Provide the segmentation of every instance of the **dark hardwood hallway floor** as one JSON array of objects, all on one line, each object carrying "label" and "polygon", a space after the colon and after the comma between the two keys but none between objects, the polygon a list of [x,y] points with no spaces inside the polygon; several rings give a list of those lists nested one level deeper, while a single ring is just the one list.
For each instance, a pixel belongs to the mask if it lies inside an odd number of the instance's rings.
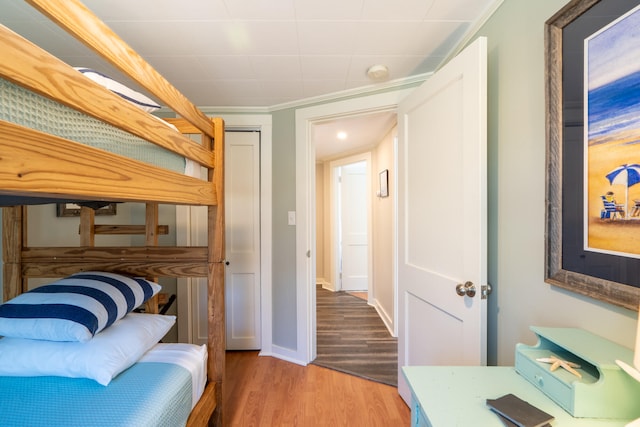
[{"label": "dark hardwood hallway floor", "polygon": [[397,339],[392,337],[387,328],[375,309],[367,304],[366,300],[346,292],[333,292],[318,286],[316,290],[317,326],[317,357],[313,364],[334,369],[397,387]]}]

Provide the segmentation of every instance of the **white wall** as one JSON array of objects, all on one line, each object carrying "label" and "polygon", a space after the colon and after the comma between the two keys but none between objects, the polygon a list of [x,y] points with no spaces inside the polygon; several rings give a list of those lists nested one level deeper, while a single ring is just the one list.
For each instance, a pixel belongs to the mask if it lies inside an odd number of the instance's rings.
[{"label": "white wall", "polygon": [[488,110],[489,230],[489,281],[495,289],[489,300],[489,362],[504,365],[514,364],[514,345],[519,342],[534,343],[534,336],[529,330],[530,325],[583,328],[631,348],[634,344],[637,313],[553,287],[544,282],[545,222],[545,118],[544,22],[566,4],[567,0],[505,0],[503,4],[475,36],[488,36]]},{"label": "white wall", "polygon": [[395,311],[396,303],[395,299],[394,264],[395,221],[394,206],[396,202],[395,181],[395,139],[397,135],[397,127],[394,126],[374,149],[373,156],[372,179],[372,187],[378,191],[379,187],[379,173],[385,169],[389,170],[389,197],[381,198],[376,196],[373,200],[373,287],[373,296],[374,304],[384,322],[392,333],[396,335]]},{"label": "white wall", "polygon": [[324,163],[316,163],[316,170],[316,252],[316,283],[321,284],[326,287],[329,281],[330,275],[327,255],[327,249],[329,242],[328,213],[327,211],[329,203],[325,203],[325,199],[329,196],[325,193],[325,189],[329,183],[325,183],[325,171],[329,167]]},{"label": "white wall", "polygon": [[[36,246],[78,246],[80,241],[79,232],[80,217],[56,217],[56,208],[54,204],[28,206],[28,239],[29,245]],[[119,203],[116,207],[116,215],[96,216],[96,224],[126,224],[130,222],[131,214],[131,206]],[[96,246],[106,246],[129,245],[131,237],[123,235],[96,236]]]}]

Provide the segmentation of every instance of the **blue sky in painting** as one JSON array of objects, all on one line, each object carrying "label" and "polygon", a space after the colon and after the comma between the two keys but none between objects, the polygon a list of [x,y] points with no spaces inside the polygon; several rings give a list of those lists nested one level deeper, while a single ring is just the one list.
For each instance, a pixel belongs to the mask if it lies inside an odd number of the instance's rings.
[{"label": "blue sky in painting", "polygon": [[596,33],[586,40],[586,46],[588,70],[588,89],[591,90],[640,70],[640,6],[623,17]]}]

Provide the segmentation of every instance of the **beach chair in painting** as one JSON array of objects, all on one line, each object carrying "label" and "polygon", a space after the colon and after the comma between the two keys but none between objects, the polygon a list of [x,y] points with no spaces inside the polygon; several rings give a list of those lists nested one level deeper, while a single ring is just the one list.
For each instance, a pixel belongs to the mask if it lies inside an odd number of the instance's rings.
[{"label": "beach chair in painting", "polygon": [[600,217],[602,219],[616,219],[617,217],[624,218],[624,205],[616,204],[614,200],[610,200],[605,196],[601,196],[603,204],[603,209],[601,210]]}]

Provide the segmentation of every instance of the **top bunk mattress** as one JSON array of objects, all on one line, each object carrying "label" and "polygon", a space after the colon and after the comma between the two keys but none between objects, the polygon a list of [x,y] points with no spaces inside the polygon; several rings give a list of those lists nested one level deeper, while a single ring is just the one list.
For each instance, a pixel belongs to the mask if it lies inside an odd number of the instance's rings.
[{"label": "top bunk mattress", "polygon": [[97,148],[173,171],[193,176],[191,169],[193,164],[186,162],[185,158],[154,144],[132,135],[115,127],[61,104],[0,78],[0,119]]}]

